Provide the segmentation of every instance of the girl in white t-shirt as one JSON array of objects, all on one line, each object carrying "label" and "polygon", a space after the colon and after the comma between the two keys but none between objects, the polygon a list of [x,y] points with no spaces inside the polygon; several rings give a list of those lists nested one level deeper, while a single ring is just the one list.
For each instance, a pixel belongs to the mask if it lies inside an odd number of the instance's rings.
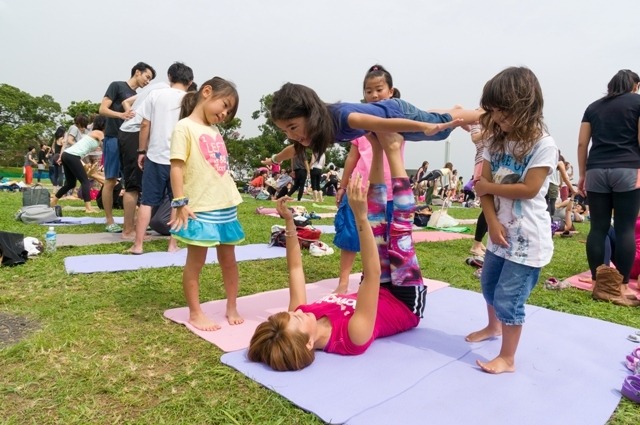
[{"label": "girl in white t-shirt", "polygon": [[236,304],[239,282],[239,274],[235,254],[235,246],[244,240],[244,232],[237,218],[237,205],[243,202],[230,172],[226,145],[216,125],[233,119],[237,110],[238,94],[234,85],[219,77],[204,82],[198,92],[188,92],[182,100],[181,120],[176,124],[171,138],[170,167],[171,185],[174,198],[170,203],[174,211],[170,224],[173,237],[187,244],[187,258],[183,273],[183,287],[189,310],[189,323],[201,331],[216,331],[221,327],[205,314],[201,307],[199,299],[199,278],[206,259],[209,247],[215,247],[222,274],[222,278],[227,299],[226,318],[230,325],[242,324],[244,320],[238,313]]},{"label": "girl in white t-shirt", "polygon": [[502,335],[502,344],[499,356],[488,362],[477,360],[478,367],[489,373],[513,372],[515,368],[515,356],[525,317],[525,303],[538,280],[541,268],[550,262],[553,252],[553,247],[550,220],[545,199],[549,176],[558,161],[558,149],[553,139],[547,134],[543,118],[543,96],[538,80],[532,71],[523,67],[511,67],[502,71],[485,84],[480,104],[485,111],[480,120],[489,138],[485,146],[482,176],[475,186],[488,224],[490,237],[481,277],[481,284],[488,311],[488,326],[465,337],[468,342],[477,342]]}]

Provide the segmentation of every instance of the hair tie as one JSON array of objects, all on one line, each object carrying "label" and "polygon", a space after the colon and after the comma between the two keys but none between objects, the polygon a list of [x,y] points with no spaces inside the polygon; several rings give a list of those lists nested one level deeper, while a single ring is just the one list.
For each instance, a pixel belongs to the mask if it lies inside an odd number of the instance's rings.
[{"label": "hair tie", "polygon": [[377,66],[373,66],[375,67],[372,67],[372,71],[378,71],[379,70]]}]

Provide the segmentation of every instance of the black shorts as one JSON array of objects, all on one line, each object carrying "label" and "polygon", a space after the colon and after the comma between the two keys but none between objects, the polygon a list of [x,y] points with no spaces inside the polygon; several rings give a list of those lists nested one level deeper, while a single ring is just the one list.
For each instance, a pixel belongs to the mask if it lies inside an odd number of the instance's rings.
[{"label": "black shorts", "polygon": [[142,188],[142,171],[137,164],[138,156],[137,152],[139,144],[139,132],[127,132],[119,131],[118,138],[118,143],[124,186],[126,192],[141,192]]}]

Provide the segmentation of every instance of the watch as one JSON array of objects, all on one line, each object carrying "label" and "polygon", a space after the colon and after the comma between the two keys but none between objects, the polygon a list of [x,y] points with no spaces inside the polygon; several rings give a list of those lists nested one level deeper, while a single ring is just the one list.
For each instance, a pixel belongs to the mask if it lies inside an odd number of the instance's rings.
[{"label": "watch", "polygon": [[177,208],[182,207],[188,205],[189,199],[185,197],[180,197],[182,198],[174,198],[171,202],[171,207],[173,208]]},{"label": "watch", "polygon": [[146,154],[147,152],[146,150],[142,149],[138,149],[137,152],[137,154]]}]

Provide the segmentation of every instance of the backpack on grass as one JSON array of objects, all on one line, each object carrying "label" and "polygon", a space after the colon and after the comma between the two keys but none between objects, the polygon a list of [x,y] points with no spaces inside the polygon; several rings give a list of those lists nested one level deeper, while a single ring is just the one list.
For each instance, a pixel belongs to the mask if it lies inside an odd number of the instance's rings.
[{"label": "backpack on grass", "polygon": [[44,205],[32,205],[23,207],[18,211],[15,217],[16,219],[21,221],[26,224],[33,224],[31,223],[39,224],[60,221],[61,212],[61,208],[57,207],[55,208]]}]

